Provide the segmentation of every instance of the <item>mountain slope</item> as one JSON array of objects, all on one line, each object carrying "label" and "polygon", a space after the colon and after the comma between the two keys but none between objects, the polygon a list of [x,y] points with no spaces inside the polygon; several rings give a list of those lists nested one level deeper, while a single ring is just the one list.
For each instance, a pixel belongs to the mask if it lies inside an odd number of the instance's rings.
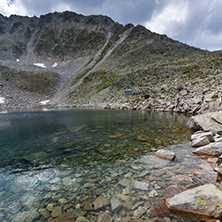
[{"label": "mountain slope", "polygon": [[[25,93],[25,102],[21,99],[20,106],[39,105],[44,100],[48,100],[51,105],[88,104],[114,103],[118,101],[124,102],[124,90],[129,88],[133,90],[133,100],[141,100],[142,97],[147,98],[155,103],[164,105],[164,100],[172,103],[183,89],[187,89],[187,92],[191,92],[190,85],[195,84],[192,76],[210,78],[205,72],[209,69],[211,73],[221,68],[220,63],[215,66],[214,60],[220,58],[220,52],[213,53],[192,47],[173,40],[164,35],[154,33],[139,25],[135,27],[131,24],[124,26],[115,22],[110,18],[100,15],[83,16],[69,11],[61,13],[54,13],[32,18],[13,15],[8,18],[0,15],[0,80],[1,86],[0,97],[4,97],[5,103],[0,104],[4,107],[14,106],[12,102],[7,101],[7,98],[14,98],[10,94],[13,90],[18,100]],[[198,89],[183,97],[189,99],[196,99],[200,93]],[[36,80],[32,82],[29,77]]]}]

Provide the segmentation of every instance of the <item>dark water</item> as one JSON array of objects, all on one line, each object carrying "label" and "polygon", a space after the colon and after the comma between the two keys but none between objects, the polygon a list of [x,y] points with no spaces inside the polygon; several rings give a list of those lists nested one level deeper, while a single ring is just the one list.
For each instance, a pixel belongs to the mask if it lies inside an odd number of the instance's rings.
[{"label": "dark water", "polygon": [[[139,111],[93,110],[71,110],[40,112],[28,112],[6,113],[0,114],[0,178],[0,221],[49,221],[55,217],[50,210],[46,210],[49,203],[62,208],[62,213],[73,212],[75,218],[84,211],[84,206],[87,201],[93,202],[95,198],[102,194],[110,199],[115,192],[123,193],[125,189],[132,189],[129,195],[130,199],[135,193],[131,185],[137,174],[143,170],[149,170],[151,175],[156,169],[150,164],[144,164],[144,159],[152,157],[159,148],[170,149],[180,153],[180,157],[176,159],[174,163],[169,163],[165,168],[169,173],[163,181],[162,187],[156,185],[158,180],[153,178],[149,183],[158,190],[159,194],[151,202],[151,207],[145,217],[153,217],[150,213],[155,202],[163,193],[171,181],[173,169],[178,169],[176,164],[189,157],[195,162],[200,159],[191,155],[191,150],[188,143],[191,133],[185,126],[190,116],[166,113]],[[97,217],[89,213],[85,215],[90,221],[96,221]],[[121,221],[127,214],[133,214],[133,210],[129,213],[120,213],[117,219]],[[67,202],[61,204],[60,198],[65,198]],[[48,212],[47,216],[42,213],[42,209]],[[129,182],[123,181],[124,177]],[[138,167],[130,167],[137,164]],[[137,168],[142,169],[137,172]],[[179,172],[174,171],[175,175]],[[166,179],[166,185],[163,184]]]}]

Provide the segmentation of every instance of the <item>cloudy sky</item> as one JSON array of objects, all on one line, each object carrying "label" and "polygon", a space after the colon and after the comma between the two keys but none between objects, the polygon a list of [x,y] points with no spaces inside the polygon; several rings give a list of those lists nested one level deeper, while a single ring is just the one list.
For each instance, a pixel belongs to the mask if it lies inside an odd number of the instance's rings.
[{"label": "cloudy sky", "polygon": [[169,37],[199,48],[211,50],[222,50],[222,0],[0,0],[0,13],[5,16],[9,16],[12,14],[32,16],[38,16],[56,11],[61,12],[66,10],[73,11],[77,13],[85,15],[98,14],[106,15],[110,17],[115,21],[124,24],[131,23],[135,25],[139,24],[156,33],[165,34]]}]

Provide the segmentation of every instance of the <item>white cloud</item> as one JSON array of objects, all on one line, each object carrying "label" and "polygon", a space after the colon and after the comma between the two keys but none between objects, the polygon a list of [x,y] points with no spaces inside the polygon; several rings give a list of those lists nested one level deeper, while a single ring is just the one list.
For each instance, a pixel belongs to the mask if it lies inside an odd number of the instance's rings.
[{"label": "white cloud", "polygon": [[52,11],[55,12],[55,11],[60,12],[67,11],[71,11],[71,8],[69,4],[68,4],[61,3],[57,4],[53,6],[52,7]]},{"label": "white cloud", "polygon": [[24,7],[21,1],[22,0],[15,0],[14,2],[6,0],[1,0],[0,3],[0,13],[6,16],[10,16],[11,14],[24,15],[28,15],[26,8]]},{"label": "white cloud", "polygon": [[84,15],[99,14],[110,16],[113,20],[123,24],[132,23],[135,25],[139,24],[143,25],[151,31],[167,35],[172,38],[188,44],[202,48],[213,49],[213,48],[217,49],[222,48],[221,38],[222,34],[222,28],[221,24],[222,16],[222,0],[137,0],[46,0],[0,0],[0,13],[6,16],[13,14],[28,16],[38,16],[57,11],[60,12],[68,10]]},{"label": "white cloud", "polygon": [[178,31],[178,27],[182,27],[185,25],[188,14],[188,4],[185,3],[187,2],[179,2],[177,1],[176,3],[170,4],[164,8],[160,11],[154,11],[153,15],[151,20],[144,23],[146,28],[152,31],[162,34],[167,34],[172,37],[177,35],[179,30]]}]

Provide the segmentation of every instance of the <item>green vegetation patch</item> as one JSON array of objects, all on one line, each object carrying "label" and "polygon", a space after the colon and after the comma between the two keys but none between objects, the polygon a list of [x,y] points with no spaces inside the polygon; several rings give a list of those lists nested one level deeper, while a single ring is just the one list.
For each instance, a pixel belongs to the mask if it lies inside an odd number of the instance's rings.
[{"label": "green vegetation patch", "polygon": [[11,69],[7,67],[1,66],[0,67],[0,76],[6,80],[12,83],[20,89],[26,91],[32,92],[36,92],[42,94],[47,94],[51,92],[58,83],[59,81],[59,75],[56,73],[45,71],[38,72],[36,71],[34,72]]}]

